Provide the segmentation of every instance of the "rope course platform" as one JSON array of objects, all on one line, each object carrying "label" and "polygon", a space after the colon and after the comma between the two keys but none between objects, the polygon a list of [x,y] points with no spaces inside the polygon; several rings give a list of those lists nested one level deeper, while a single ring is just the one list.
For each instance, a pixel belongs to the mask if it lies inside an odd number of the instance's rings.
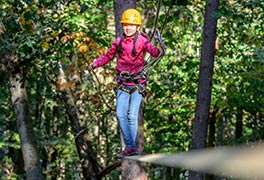
[{"label": "rope course platform", "polygon": [[126,159],[135,160],[143,162],[150,163],[170,167],[180,168],[194,171],[207,173],[216,175],[224,177],[229,177],[241,179],[246,180],[264,180],[264,142],[259,144],[255,144],[232,146],[223,146],[219,147],[196,150],[186,152],[172,153],[163,153],[146,155],[138,156],[133,156],[125,157]]}]

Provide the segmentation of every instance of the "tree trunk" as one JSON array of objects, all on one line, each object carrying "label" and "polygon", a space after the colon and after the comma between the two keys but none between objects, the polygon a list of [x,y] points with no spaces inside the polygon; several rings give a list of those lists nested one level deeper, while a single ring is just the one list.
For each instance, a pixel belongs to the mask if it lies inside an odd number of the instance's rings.
[{"label": "tree trunk", "polygon": [[79,114],[70,88],[68,87],[64,87],[64,84],[68,82],[67,81],[64,72],[61,65],[59,63],[59,69],[58,82],[59,90],[61,93],[61,97],[63,100],[65,104],[70,121],[71,127],[72,132],[75,138],[75,142],[80,160],[82,164],[82,172],[84,179],[88,180],[92,180],[97,179],[97,174],[99,171],[99,167],[94,156],[89,144],[84,138],[85,133],[87,132],[86,127],[81,127],[79,120]]},{"label": "tree trunk", "polygon": [[[219,108],[215,107],[214,108],[211,114],[210,113],[209,124],[209,135],[208,140],[207,147],[213,147],[215,146],[216,138],[215,139],[216,135],[216,115],[218,111],[218,109]],[[207,174],[205,178],[205,180],[212,180],[216,177],[212,174]]]},{"label": "tree trunk", "polygon": [[[128,160],[122,160],[122,180],[147,180],[147,176],[145,167],[140,161]],[[140,109],[139,115],[139,119],[138,124],[139,125],[137,137],[137,144],[139,155],[142,155],[144,152],[144,131],[143,124],[144,126],[143,112],[144,102],[142,102]]]},{"label": "tree trunk", "polygon": [[[50,131],[50,127],[48,130],[47,128],[47,132],[52,133],[55,137],[59,137],[58,136],[60,132],[59,131],[58,121],[59,119],[59,109],[57,105],[54,105],[53,108],[52,112],[53,112],[53,124],[52,132],[48,132]],[[52,146],[49,151],[50,151],[49,155],[50,163],[53,164],[57,161],[59,157],[59,153],[56,147]],[[59,166],[52,166],[51,169],[51,175],[50,179],[53,180],[57,180],[58,178],[58,174],[56,172],[57,168],[59,168]]]},{"label": "tree trunk", "polygon": [[35,141],[33,133],[33,129],[31,124],[31,120],[30,111],[27,93],[23,75],[23,71],[22,67],[19,67],[16,63],[12,64],[12,62],[17,62],[17,55],[6,55],[5,60],[9,64],[5,64],[5,69],[8,80],[9,89],[11,97],[12,104],[14,108],[15,112],[17,126],[20,139],[21,146],[26,174],[27,180],[42,180],[43,178],[41,171],[39,158],[37,152]]},{"label": "tree trunk", "polygon": [[[205,148],[206,146],[208,123],[210,109],[211,97],[211,93],[213,72],[215,51],[216,31],[217,23],[217,19],[213,17],[213,13],[217,11],[219,3],[219,0],[214,0],[210,1],[206,0],[204,28],[203,30],[202,49],[201,60],[199,70],[199,78],[197,96],[196,109],[195,118],[193,126],[192,138],[191,143],[191,149],[198,149]],[[201,173],[190,171],[189,180],[203,180],[203,174]]]},{"label": "tree trunk", "polygon": [[214,147],[216,144],[216,117],[217,119],[216,115],[218,112],[218,108],[215,106],[211,114],[210,113],[209,126],[209,132],[208,143],[208,147]]}]

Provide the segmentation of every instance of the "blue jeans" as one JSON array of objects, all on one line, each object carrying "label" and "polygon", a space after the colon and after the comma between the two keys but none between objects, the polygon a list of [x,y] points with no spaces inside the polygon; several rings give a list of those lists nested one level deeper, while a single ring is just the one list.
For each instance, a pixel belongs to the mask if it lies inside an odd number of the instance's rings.
[{"label": "blue jeans", "polygon": [[[138,114],[142,99],[142,95],[137,90],[130,94],[130,93],[123,91],[119,89],[117,92],[116,99],[116,112],[118,120],[119,125],[125,142],[126,146],[132,147],[136,146],[136,139],[138,127]],[[126,87],[132,88],[132,86],[128,86]]]}]

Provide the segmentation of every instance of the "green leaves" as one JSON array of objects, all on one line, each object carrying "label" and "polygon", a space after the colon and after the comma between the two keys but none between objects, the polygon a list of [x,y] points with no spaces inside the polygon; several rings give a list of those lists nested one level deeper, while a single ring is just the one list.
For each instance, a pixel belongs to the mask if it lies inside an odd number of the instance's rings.
[{"label": "green leaves", "polygon": [[[112,90],[115,80],[115,61],[108,65],[106,69],[101,68],[95,73],[87,71],[87,65],[104,52],[114,37],[114,31],[113,2],[102,0],[61,1],[49,0],[36,3],[32,1],[16,1],[17,4],[11,1],[2,2],[0,9],[0,51],[1,55],[11,51],[16,52],[19,57],[18,62],[20,68],[25,69],[34,125],[41,148],[54,148],[59,151],[59,159],[67,159],[67,170],[73,169],[77,160],[73,142],[75,138],[70,136],[69,124],[66,110],[57,88],[61,86],[70,88],[75,98],[82,122],[88,130],[88,135],[87,139],[93,143],[93,147],[106,164],[111,161],[112,156],[119,147],[119,136],[115,114],[115,96]],[[149,92],[144,111],[146,145],[145,152],[164,152],[188,150],[196,103],[196,98],[203,22],[204,1],[184,1],[173,1],[163,1],[159,18],[158,27],[162,32],[167,49],[166,54],[159,63],[152,70],[148,76],[147,88]],[[263,47],[264,27],[263,2],[251,0],[241,1],[233,1],[220,1],[221,9],[212,15],[218,19],[218,39],[216,43],[216,56],[213,83],[212,110],[218,107],[216,135],[219,144],[225,144],[233,141],[237,110],[242,108],[243,116],[243,126],[245,134],[243,141],[263,139],[264,87],[263,76],[264,51]],[[7,88],[4,84],[5,78],[4,72],[0,71],[1,81],[0,110],[1,122],[7,122],[10,126],[0,125],[6,132],[10,129],[15,130],[13,112],[9,101]],[[138,6],[142,11],[145,25],[142,30],[152,29],[156,5],[153,1],[139,1]],[[57,83],[58,63],[62,64],[68,81],[64,83]],[[18,148],[17,135],[14,135],[13,144],[1,136],[0,147],[10,146]],[[11,137],[14,132],[5,133]],[[59,131],[51,132],[52,128]]]}]

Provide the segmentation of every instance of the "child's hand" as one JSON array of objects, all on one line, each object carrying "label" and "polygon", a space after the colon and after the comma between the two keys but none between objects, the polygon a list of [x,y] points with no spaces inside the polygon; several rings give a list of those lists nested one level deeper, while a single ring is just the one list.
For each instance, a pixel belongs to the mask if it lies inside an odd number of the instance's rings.
[{"label": "child's hand", "polygon": [[90,71],[95,69],[96,68],[96,64],[93,62],[89,65],[89,69]]}]

